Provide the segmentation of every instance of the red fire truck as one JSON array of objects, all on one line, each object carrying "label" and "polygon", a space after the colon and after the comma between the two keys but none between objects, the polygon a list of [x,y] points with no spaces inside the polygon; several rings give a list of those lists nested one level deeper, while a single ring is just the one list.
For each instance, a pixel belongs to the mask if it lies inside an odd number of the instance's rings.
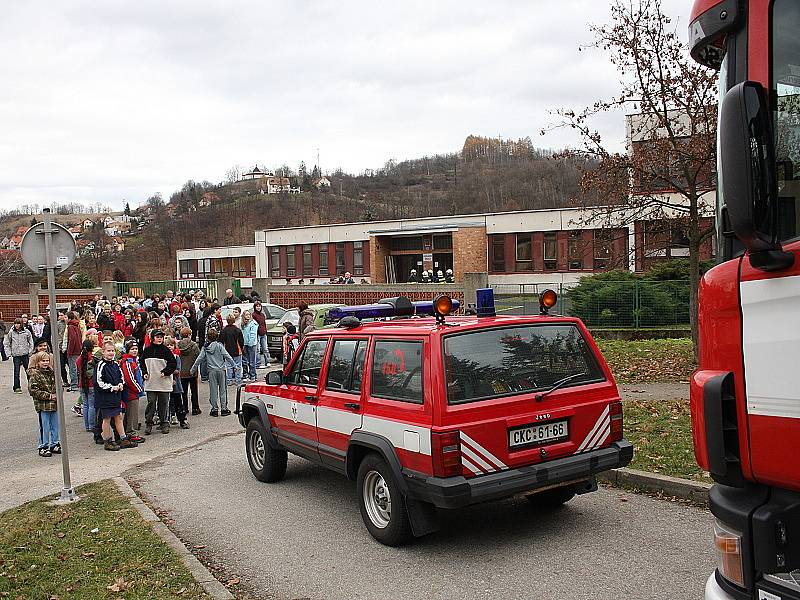
[{"label": "red fire truck", "polygon": [[376,540],[392,546],[436,529],[436,508],[450,509],[524,493],[539,507],[552,507],[597,488],[595,474],[630,463],[634,448],[623,436],[622,404],[612,374],[584,325],[577,319],[546,314],[557,298],[551,290],[542,295],[543,308],[541,316],[494,316],[491,289],[480,290],[477,316],[449,316],[456,302],[443,295],[434,302],[411,302],[402,296],[371,305],[331,308],[330,315],[340,320],[338,326],[308,333],[284,372],[270,371],[265,382],[240,387],[236,410],[245,432],[245,452],[254,477],[265,482],[279,482],[285,475],[289,452],[339,472],[356,482],[358,502],[365,527]]},{"label": "red fire truck", "polygon": [[718,222],[721,263],[707,273],[701,282],[699,313],[700,339],[699,366],[691,382],[694,447],[698,465],[709,471],[716,483],[710,493],[710,510],[716,518],[714,539],[719,565],[706,584],[707,599],[799,599],[800,591],[800,386],[791,373],[800,367],[800,205],[800,0],[696,0],[690,20],[690,53],[700,63],[719,69],[720,92],[718,162]]}]

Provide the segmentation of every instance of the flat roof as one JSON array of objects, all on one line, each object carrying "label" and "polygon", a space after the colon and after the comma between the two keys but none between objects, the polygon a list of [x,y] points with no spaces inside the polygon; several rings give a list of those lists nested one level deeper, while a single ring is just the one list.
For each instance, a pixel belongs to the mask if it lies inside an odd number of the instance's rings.
[{"label": "flat roof", "polygon": [[[555,208],[497,212],[481,213],[473,213],[453,215],[447,215],[392,219],[377,221],[360,221],[298,226],[255,230],[257,231],[268,232],[294,230],[299,230],[360,225],[379,225],[388,223],[425,221],[438,220],[451,221],[455,219],[474,218],[483,218],[504,215],[517,215],[551,213],[566,211],[580,211],[587,210],[587,207],[566,207],[562,208]],[[452,227],[469,226],[465,224],[453,224]],[[596,207],[589,207],[593,209],[603,208],[603,204]],[[479,226],[479,223],[473,223],[472,226]],[[388,232],[394,232],[398,230],[391,230]]]}]

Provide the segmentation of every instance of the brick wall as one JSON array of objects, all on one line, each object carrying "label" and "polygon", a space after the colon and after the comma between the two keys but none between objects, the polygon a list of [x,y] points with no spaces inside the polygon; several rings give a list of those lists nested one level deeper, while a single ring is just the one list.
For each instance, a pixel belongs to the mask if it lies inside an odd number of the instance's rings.
[{"label": "brick wall", "polygon": [[0,314],[6,323],[10,323],[16,318],[25,313],[28,313],[30,309],[30,301],[27,295],[18,296],[0,296]]},{"label": "brick wall", "polygon": [[464,298],[464,289],[454,285],[417,284],[408,284],[393,286],[355,285],[337,285],[269,286],[269,302],[288,308],[296,307],[301,301],[310,304],[334,304],[357,305],[374,303],[383,298],[392,297],[403,295],[413,301],[432,300],[436,297],[445,293],[463,304]]},{"label": "brick wall", "polygon": [[369,248],[369,259],[371,278],[372,283],[377,284],[386,283],[386,257],[389,256],[390,244],[390,238],[385,236],[375,236],[370,239]]},{"label": "brick wall", "polygon": [[459,228],[453,235],[453,268],[455,281],[462,282],[465,272],[488,272],[487,255],[487,239],[485,227],[470,227],[468,228]]}]

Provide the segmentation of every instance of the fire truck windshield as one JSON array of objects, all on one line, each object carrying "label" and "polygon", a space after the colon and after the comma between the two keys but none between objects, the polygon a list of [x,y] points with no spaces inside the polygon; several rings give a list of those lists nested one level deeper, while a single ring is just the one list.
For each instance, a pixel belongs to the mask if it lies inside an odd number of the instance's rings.
[{"label": "fire truck windshield", "polygon": [[548,390],[557,383],[563,388],[604,380],[604,376],[582,334],[576,326],[569,324],[552,325],[526,325],[499,328],[449,335],[444,338],[444,352],[447,383],[448,402],[454,404]]},{"label": "fire truck windshield", "polygon": [[777,228],[778,238],[782,241],[796,238],[800,229],[800,147],[800,37],[796,34],[800,28],[800,4],[794,0],[775,0],[772,9],[772,79],[773,116],[778,187],[778,219]]}]

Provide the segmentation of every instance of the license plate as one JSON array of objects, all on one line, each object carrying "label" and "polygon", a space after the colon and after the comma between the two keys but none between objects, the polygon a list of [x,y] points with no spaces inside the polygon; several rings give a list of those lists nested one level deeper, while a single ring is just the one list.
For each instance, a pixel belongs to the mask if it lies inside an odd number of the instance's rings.
[{"label": "license plate", "polygon": [[568,439],[568,420],[562,420],[511,429],[508,431],[510,448],[533,445],[540,445],[556,441]]}]

